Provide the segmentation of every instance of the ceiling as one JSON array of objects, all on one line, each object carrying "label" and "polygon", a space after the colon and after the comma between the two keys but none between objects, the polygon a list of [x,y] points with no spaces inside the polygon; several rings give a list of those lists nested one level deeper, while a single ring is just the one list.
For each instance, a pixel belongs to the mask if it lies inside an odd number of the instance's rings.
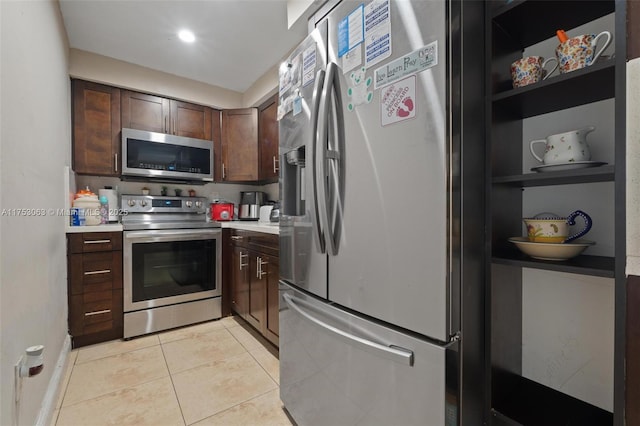
[{"label": "ceiling", "polygon": [[[60,7],[71,47],[139,65],[243,93],[303,39],[306,32],[306,22],[299,20],[291,29],[287,29],[287,0],[59,0]],[[190,44],[182,42],[177,36],[177,32],[186,27],[195,33],[196,41]]]}]

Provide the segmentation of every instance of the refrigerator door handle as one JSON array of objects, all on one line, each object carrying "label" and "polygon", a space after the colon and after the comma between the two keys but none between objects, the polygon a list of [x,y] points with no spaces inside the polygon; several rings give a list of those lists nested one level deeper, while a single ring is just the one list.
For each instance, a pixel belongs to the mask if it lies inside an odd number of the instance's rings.
[{"label": "refrigerator door handle", "polygon": [[321,128],[326,128],[326,123],[320,121],[320,117],[321,93],[325,78],[325,70],[319,70],[316,75],[315,83],[313,91],[313,104],[314,117],[312,117],[313,131],[312,145],[309,153],[312,157],[310,162],[312,169],[312,189],[313,193],[311,198],[313,203],[311,211],[314,217],[314,231],[316,235],[315,239],[320,253],[326,253],[326,246],[324,230],[326,228],[320,215],[321,208],[318,197],[318,167],[316,159],[317,158],[318,140],[322,135]]},{"label": "refrigerator door handle", "polygon": [[343,106],[342,103],[342,92],[340,82],[340,75],[339,70],[336,64],[332,63],[332,69],[333,73],[331,83],[332,83],[333,107],[333,132],[329,134],[333,137],[330,141],[326,155],[327,161],[325,164],[329,165],[331,184],[329,194],[331,198],[331,219],[328,225],[330,230],[331,252],[334,256],[338,254],[342,227],[342,218],[344,205],[345,173],[345,144]]},{"label": "refrigerator door handle", "polygon": [[[344,189],[344,126],[338,68],[336,63],[330,62],[327,67],[325,81],[320,102],[318,133],[318,148],[315,152],[317,156],[316,162],[319,172],[316,176],[317,181],[323,181],[319,188],[318,198],[323,205],[319,208],[322,221],[328,235],[328,250],[331,255],[337,255],[340,237],[342,216],[341,212]],[[329,175],[327,169],[331,161],[332,171],[331,178],[335,183],[330,191],[327,187]],[[334,120],[329,119],[329,113],[333,113]],[[329,125],[333,125],[330,133]],[[334,103],[336,108],[331,108]],[[333,136],[331,142],[329,136]],[[332,217],[331,222],[328,217]]]},{"label": "refrigerator door handle", "polygon": [[299,300],[286,293],[282,295],[287,304],[300,315],[312,323],[332,333],[348,344],[357,347],[375,355],[383,357],[408,366],[413,366],[414,360],[414,356],[413,351],[394,345],[387,345],[375,342],[371,340],[365,339],[342,330],[324,322],[308,313],[295,303]]}]

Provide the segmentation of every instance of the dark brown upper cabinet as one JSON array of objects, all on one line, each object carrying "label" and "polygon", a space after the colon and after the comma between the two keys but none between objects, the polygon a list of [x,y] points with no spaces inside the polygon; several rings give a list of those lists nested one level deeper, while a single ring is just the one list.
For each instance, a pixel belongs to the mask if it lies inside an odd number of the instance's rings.
[{"label": "dark brown upper cabinet", "polygon": [[259,180],[258,165],[258,113],[256,108],[223,110],[221,127],[222,131],[221,145],[221,182],[246,182]]},{"label": "dark brown upper cabinet", "polygon": [[119,176],[120,132],[121,127],[120,114],[120,89],[108,86],[80,80],[72,80],[73,137],[73,169],[75,173],[106,176]]},{"label": "dark brown upper cabinet", "polygon": [[260,163],[259,168],[259,179],[263,181],[269,181],[273,182],[277,181],[279,173],[279,158],[278,154],[279,134],[277,116],[277,112],[278,104],[276,95],[265,104],[259,110],[259,124],[258,128],[259,138]]},{"label": "dark brown upper cabinet", "polygon": [[122,127],[156,132],[207,140],[213,140],[212,127],[212,111],[209,107],[131,91],[123,90],[121,103],[122,119]]}]

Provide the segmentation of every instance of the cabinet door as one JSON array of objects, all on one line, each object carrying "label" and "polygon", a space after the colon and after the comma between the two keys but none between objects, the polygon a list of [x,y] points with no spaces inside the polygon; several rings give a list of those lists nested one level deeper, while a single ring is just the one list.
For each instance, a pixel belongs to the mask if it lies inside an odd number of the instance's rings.
[{"label": "cabinet door", "polygon": [[170,104],[169,99],[151,95],[128,91],[123,91],[121,104],[122,116],[122,127],[163,133],[170,133],[170,128],[169,120],[170,114]]},{"label": "cabinet door", "polygon": [[271,256],[267,256],[266,260],[269,264],[262,268],[267,271],[266,280],[266,299],[267,303],[266,310],[266,321],[264,329],[264,334],[267,339],[277,346],[279,343],[279,288],[278,284],[279,280],[279,259]]},{"label": "cabinet door", "polygon": [[259,140],[260,162],[260,180],[277,180],[279,168],[278,146],[279,142],[279,135],[277,117],[277,96],[270,105],[260,111],[259,116]]},{"label": "cabinet door", "polygon": [[250,258],[250,271],[249,302],[246,320],[259,331],[264,335],[264,327],[266,323],[266,286],[268,271],[267,272],[268,263],[265,258],[261,253],[251,253]]},{"label": "cabinet door", "polygon": [[244,248],[235,246],[233,250],[232,257],[231,278],[232,276],[232,302],[231,300],[232,309],[238,314],[244,318],[247,316],[249,301],[249,282],[250,278],[249,273],[249,256],[248,251]]},{"label": "cabinet door", "polygon": [[172,133],[176,135],[207,140],[212,140],[212,117],[211,108],[203,106],[175,100],[171,100],[170,105],[170,116]]},{"label": "cabinet door", "polygon": [[238,181],[254,181],[258,180],[258,156],[257,113],[256,108],[246,108],[248,109],[228,110],[222,111],[222,180],[227,182]]},{"label": "cabinet door", "polygon": [[222,158],[221,154],[222,150],[221,131],[221,119],[222,115],[220,110],[211,109],[212,123],[212,137],[214,148],[214,181],[218,182],[222,181]]},{"label": "cabinet door", "polygon": [[73,99],[73,169],[76,173],[107,176],[119,176],[118,158],[120,147],[120,89],[94,83],[74,79],[72,83]]}]

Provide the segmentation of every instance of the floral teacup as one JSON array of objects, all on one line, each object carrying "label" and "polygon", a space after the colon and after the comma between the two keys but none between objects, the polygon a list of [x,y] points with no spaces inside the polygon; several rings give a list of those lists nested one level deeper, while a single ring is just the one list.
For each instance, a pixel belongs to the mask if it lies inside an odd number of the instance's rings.
[{"label": "floral teacup", "polygon": [[[558,60],[560,73],[566,73],[589,66],[595,63],[598,58],[611,42],[611,34],[607,31],[603,31],[597,35],[593,34],[582,35],[570,38],[556,47],[556,56]],[[606,37],[606,41],[601,49],[596,53],[597,42],[601,37]]]},{"label": "floral teacup", "polygon": [[[558,62],[556,58],[549,58],[545,61],[543,57],[537,56],[528,56],[513,62],[510,69],[514,88],[521,87],[544,80],[550,76],[558,67]],[[555,62],[555,65],[552,70],[548,72],[544,68],[549,62]]]}]

